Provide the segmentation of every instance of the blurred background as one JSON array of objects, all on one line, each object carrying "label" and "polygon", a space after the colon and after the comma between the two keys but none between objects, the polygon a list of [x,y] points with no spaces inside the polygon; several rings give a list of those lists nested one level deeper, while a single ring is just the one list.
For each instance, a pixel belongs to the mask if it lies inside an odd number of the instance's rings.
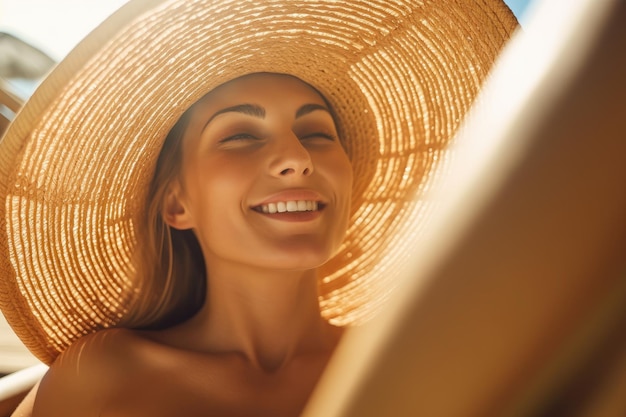
[{"label": "blurred background", "polygon": [[[4,97],[2,102],[13,102],[8,106],[0,104],[0,127],[0,132],[13,117],[21,102],[27,99],[50,68],[67,54],[83,37],[104,19],[128,0],[0,0],[0,92],[6,92],[10,97]],[[0,314],[0,376],[39,363],[36,359],[23,347]],[[532,7],[541,0],[505,0],[523,26]]]}]

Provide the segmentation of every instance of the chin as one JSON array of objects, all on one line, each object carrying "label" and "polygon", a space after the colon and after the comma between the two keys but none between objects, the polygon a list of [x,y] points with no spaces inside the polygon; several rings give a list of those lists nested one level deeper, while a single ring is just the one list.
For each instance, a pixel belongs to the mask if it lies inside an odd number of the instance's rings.
[{"label": "chin", "polygon": [[278,270],[293,271],[302,270],[302,271],[315,269],[326,263],[333,255],[336,251],[325,248],[322,250],[318,249],[316,250],[292,247],[285,251],[279,251],[278,253],[268,254],[262,257],[262,262],[264,267]]}]

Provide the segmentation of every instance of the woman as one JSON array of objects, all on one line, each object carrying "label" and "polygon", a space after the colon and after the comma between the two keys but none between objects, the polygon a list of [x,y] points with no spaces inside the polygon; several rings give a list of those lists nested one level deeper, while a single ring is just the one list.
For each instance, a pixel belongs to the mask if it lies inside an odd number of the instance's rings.
[{"label": "woman", "polygon": [[341,336],[343,326],[364,321],[377,310],[391,288],[394,270],[406,257],[401,234],[416,232],[432,207],[419,195],[432,184],[433,172],[448,160],[447,146],[501,47],[516,25],[510,11],[499,1],[444,2],[332,1],[271,1],[260,4],[223,1],[133,1],[97,29],[48,78],[9,129],[2,142],[0,169],[4,202],[1,224],[3,258],[0,302],[9,322],[31,350],[52,367],[23,409],[35,415],[125,416],[194,415],[299,415]]},{"label": "woman", "polygon": [[[340,143],[330,111],[319,93],[294,77],[272,74],[252,74],[221,85],[192,107],[180,143],[179,168],[165,184],[161,207],[163,220],[170,228],[193,231],[206,264],[207,298],[200,310],[182,324],[159,331],[106,330],[78,340],[56,361],[41,384],[34,415],[62,414],[67,415],[207,415],[298,415],[342,333],[320,317],[315,269],[328,260],[339,247],[347,227],[352,179],[350,163]],[[152,400],[158,392],[163,401]],[[165,162],[156,170],[166,170]],[[76,391],[86,393],[75,398]]]}]

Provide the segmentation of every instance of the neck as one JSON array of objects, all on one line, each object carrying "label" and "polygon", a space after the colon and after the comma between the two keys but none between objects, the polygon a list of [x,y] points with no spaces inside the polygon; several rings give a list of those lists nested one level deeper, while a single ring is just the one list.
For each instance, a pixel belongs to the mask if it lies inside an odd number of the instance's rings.
[{"label": "neck", "polygon": [[211,348],[223,352],[237,352],[242,354],[255,366],[266,371],[278,370],[296,355],[305,353],[326,352],[334,347],[337,340],[337,332],[320,317],[315,270],[292,272],[260,271],[256,268],[253,272],[228,268],[228,273],[224,273],[224,267],[219,270],[209,270],[208,291],[205,305],[196,318],[202,322],[203,331]]}]

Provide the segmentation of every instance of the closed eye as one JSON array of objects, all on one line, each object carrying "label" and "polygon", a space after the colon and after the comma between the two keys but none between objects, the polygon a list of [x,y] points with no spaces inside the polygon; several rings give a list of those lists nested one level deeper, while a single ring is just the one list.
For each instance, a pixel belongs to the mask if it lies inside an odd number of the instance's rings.
[{"label": "closed eye", "polygon": [[224,143],[237,141],[250,140],[258,140],[260,139],[255,136],[250,134],[244,133],[237,133],[239,134],[232,135],[220,140],[219,143]]},{"label": "closed eye", "polygon": [[315,132],[313,133],[307,134],[301,137],[300,136],[300,140],[321,139],[332,141],[336,141],[337,137],[333,134],[324,132]]}]

